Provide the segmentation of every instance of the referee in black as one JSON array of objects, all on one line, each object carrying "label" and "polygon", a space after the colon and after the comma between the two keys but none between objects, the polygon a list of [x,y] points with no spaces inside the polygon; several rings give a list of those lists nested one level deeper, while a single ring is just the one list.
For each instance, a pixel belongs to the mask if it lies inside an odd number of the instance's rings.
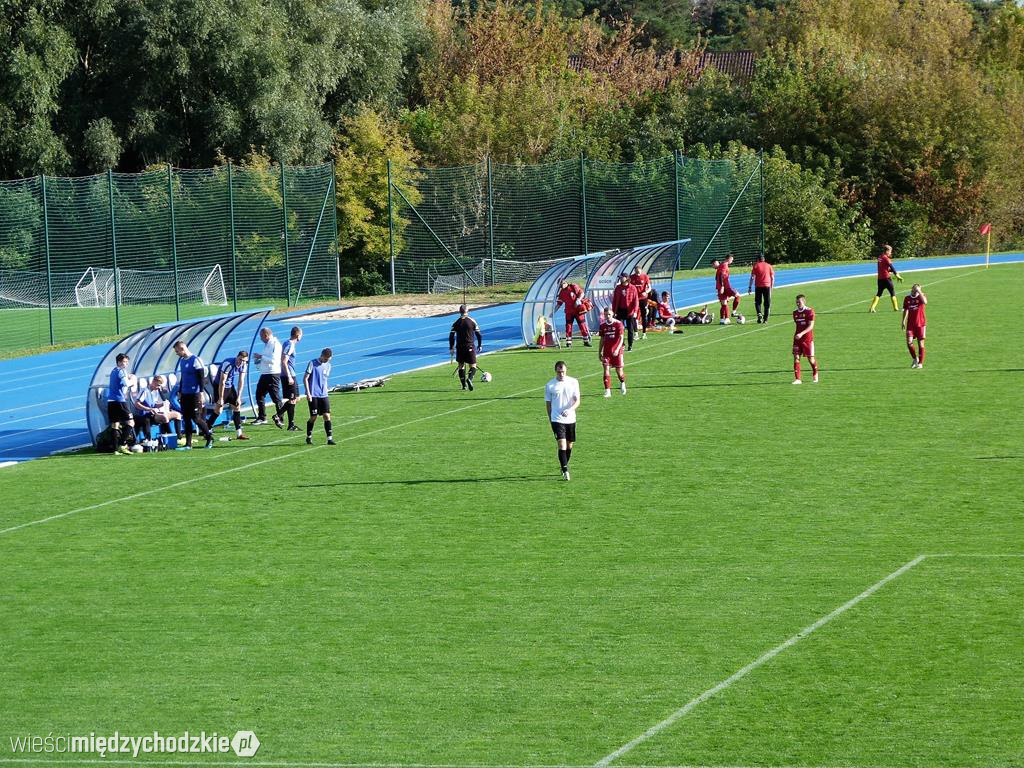
[{"label": "referee in black", "polygon": [[[463,390],[473,391],[474,387],[473,381],[477,368],[477,356],[482,348],[482,336],[476,321],[469,316],[465,305],[460,305],[459,310],[459,318],[453,323],[449,336],[449,345],[450,355],[454,361],[458,362],[458,374]],[[469,367],[468,376],[466,370],[467,364]]]}]

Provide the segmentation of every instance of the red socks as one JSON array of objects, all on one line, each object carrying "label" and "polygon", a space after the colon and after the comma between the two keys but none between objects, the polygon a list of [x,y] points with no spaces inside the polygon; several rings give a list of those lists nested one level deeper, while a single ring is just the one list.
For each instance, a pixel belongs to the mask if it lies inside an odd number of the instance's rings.
[{"label": "red socks", "polygon": [[923,343],[919,341],[918,343],[919,351],[917,359],[920,364],[923,364],[925,356],[925,349]]},{"label": "red socks", "polygon": [[908,342],[907,347],[912,358],[915,362],[918,360],[918,356],[916,352],[914,347],[913,342]]},{"label": "red socks", "polygon": [[735,296],[733,300],[732,309],[734,312],[737,310],[740,303],[740,298],[737,294],[737,296]]},{"label": "red socks", "polygon": [[816,376],[818,375],[818,366],[816,359],[811,361],[812,371],[813,375]]},{"label": "red socks", "polygon": [[729,308],[727,303],[721,303],[720,308],[720,318],[729,318],[730,313],[729,312]]},{"label": "red socks", "polygon": [[799,358],[795,358],[794,363],[794,371],[795,379],[801,379],[801,364]]},{"label": "red socks", "polygon": [[606,373],[604,376],[604,383],[605,389],[610,389],[610,387],[611,379],[610,374]]},{"label": "red socks", "polygon": [[621,383],[625,383],[626,379],[624,372],[620,373],[618,373],[618,379]]}]

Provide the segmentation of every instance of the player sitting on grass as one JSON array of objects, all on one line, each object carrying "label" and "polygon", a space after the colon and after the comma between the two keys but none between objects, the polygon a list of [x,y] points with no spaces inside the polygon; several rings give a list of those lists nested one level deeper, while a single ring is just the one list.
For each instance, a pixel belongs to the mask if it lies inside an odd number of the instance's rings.
[{"label": "player sitting on grass", "polygon": [[[675,324],[687,324],[687,316],[677,316],[671,304],[670,296],[668,292],[662,292],[660,296],[660,300],[657,305],[658,312],[657,323],[666,326],[670,332],[674,332]],[[690,315],[696,315],[691,312]]]},{"label": "player sitting on grass", "polygon": [[328,445],[335,445],[333,438],[330,408],[328,379],[331,368],[330,360],[333,354],[331,348],[324,348],[318,358],[310,361],[307,366],[304,376],[304,387],[308,402],[310,416],[306,424],[306,444],[312,444],[312,434],[317,416],[322,415],[324,419],[324,427]]},{"label": "player sitting on grass", "polygon": [[817,383],[819,379],[818,374],[819,369],[815,358],[813,333],[814,325],[814,310],[807,305],[804,294],[796,296],[796,308],[793,314],[796,330],[793,340],[794,372],[795,377],[792,384],[801,384],[801,356],[807,357],[812,367],[813,377],[813,382]]},{"label": "player sitting on grass", "polygon": [[[925,306],[928,301],[919,284],[914,284],[909,295],[904,298],[901,326],[906,332],[907,346],[913,361],[912,368],[923,368],[925,353],[925,343],[926,327]],[[913,340],[917,341],[918,349],[915,354]]]}]

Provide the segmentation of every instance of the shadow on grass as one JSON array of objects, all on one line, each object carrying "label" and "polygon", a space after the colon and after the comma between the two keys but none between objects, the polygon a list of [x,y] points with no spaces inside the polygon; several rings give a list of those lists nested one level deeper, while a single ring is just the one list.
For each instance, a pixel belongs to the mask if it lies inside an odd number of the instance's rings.
[{"label": "shadow on grass", "polygon": [[497,476],[492,477],[429,479],[356,481],[347,481],[313,484],[301,484],[292,486],[298,488],[314,488],[356,486],[394,485],[411,486],[431,484],[472,484],[496,482],[550,482],[561,481],[556,472],[547,476],[523,475]]}]

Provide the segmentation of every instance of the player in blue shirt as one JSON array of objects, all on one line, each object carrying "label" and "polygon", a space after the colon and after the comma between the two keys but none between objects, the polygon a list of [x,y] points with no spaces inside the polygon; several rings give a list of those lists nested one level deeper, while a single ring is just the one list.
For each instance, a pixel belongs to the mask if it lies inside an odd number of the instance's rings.
[{"label": "player in blue shirt", "polygon": [[185,450],[192,450],[193,421],[206,440],[205,449],[213,448],[214,438],[203,415],[202,394],[206,374],[204,362],[197,356],[190,352],[185,341],[179,340],[174,345],[174,350],[180,358],[177,367],[180,388],[179,397],[185,430]]},{"label": "player in blue shirt", "polygon": [[130,359],[127,354],[121,353],[116,356],[116,366],[111,372],[109,379],[107,402],[107,414],[113,434],[116,454],[130,454],[127,444],[129,434],[134,425],[134,421],[131,408],[131,397],[129,391],[134,384],[134,377],[127,370]]},{"label": "player in blue shirt", "polygon": [[282,398],[288,417],[288,431],[298,431],[295,421],[295,407],[299,398],[298,383],[294,366],[297,349],[297,343],[301,340],[303,333],[299,326],[291,327],[289,340],[283,344],[281,356],[282,362],[280,378],[282,391]]},{"label": "player in blue shirt", "polygon": [[333,354],[331,348],[324,348],[318,358],[309,362],[304,375],[304,386],[309,405],[310,417],[306,424],[306,443],[312,445],[312,432],[318,415],[323,415],[328,445],[335,445],[333,438],[330,409],[328,379],[331,368],[330,360]]},{"label": "player in blue shirt", "polygon": [[219,416],[224,407],[231,409],[233,422],[236,430],[236,438],[241,441],[250,439],[243,434],[241,413],[242,403],[242,392],[248,369],[248,352],[241,350],[235,357],[224,360],[219,367],[217,379],[214,387],[215,397],[214,413]]}]

